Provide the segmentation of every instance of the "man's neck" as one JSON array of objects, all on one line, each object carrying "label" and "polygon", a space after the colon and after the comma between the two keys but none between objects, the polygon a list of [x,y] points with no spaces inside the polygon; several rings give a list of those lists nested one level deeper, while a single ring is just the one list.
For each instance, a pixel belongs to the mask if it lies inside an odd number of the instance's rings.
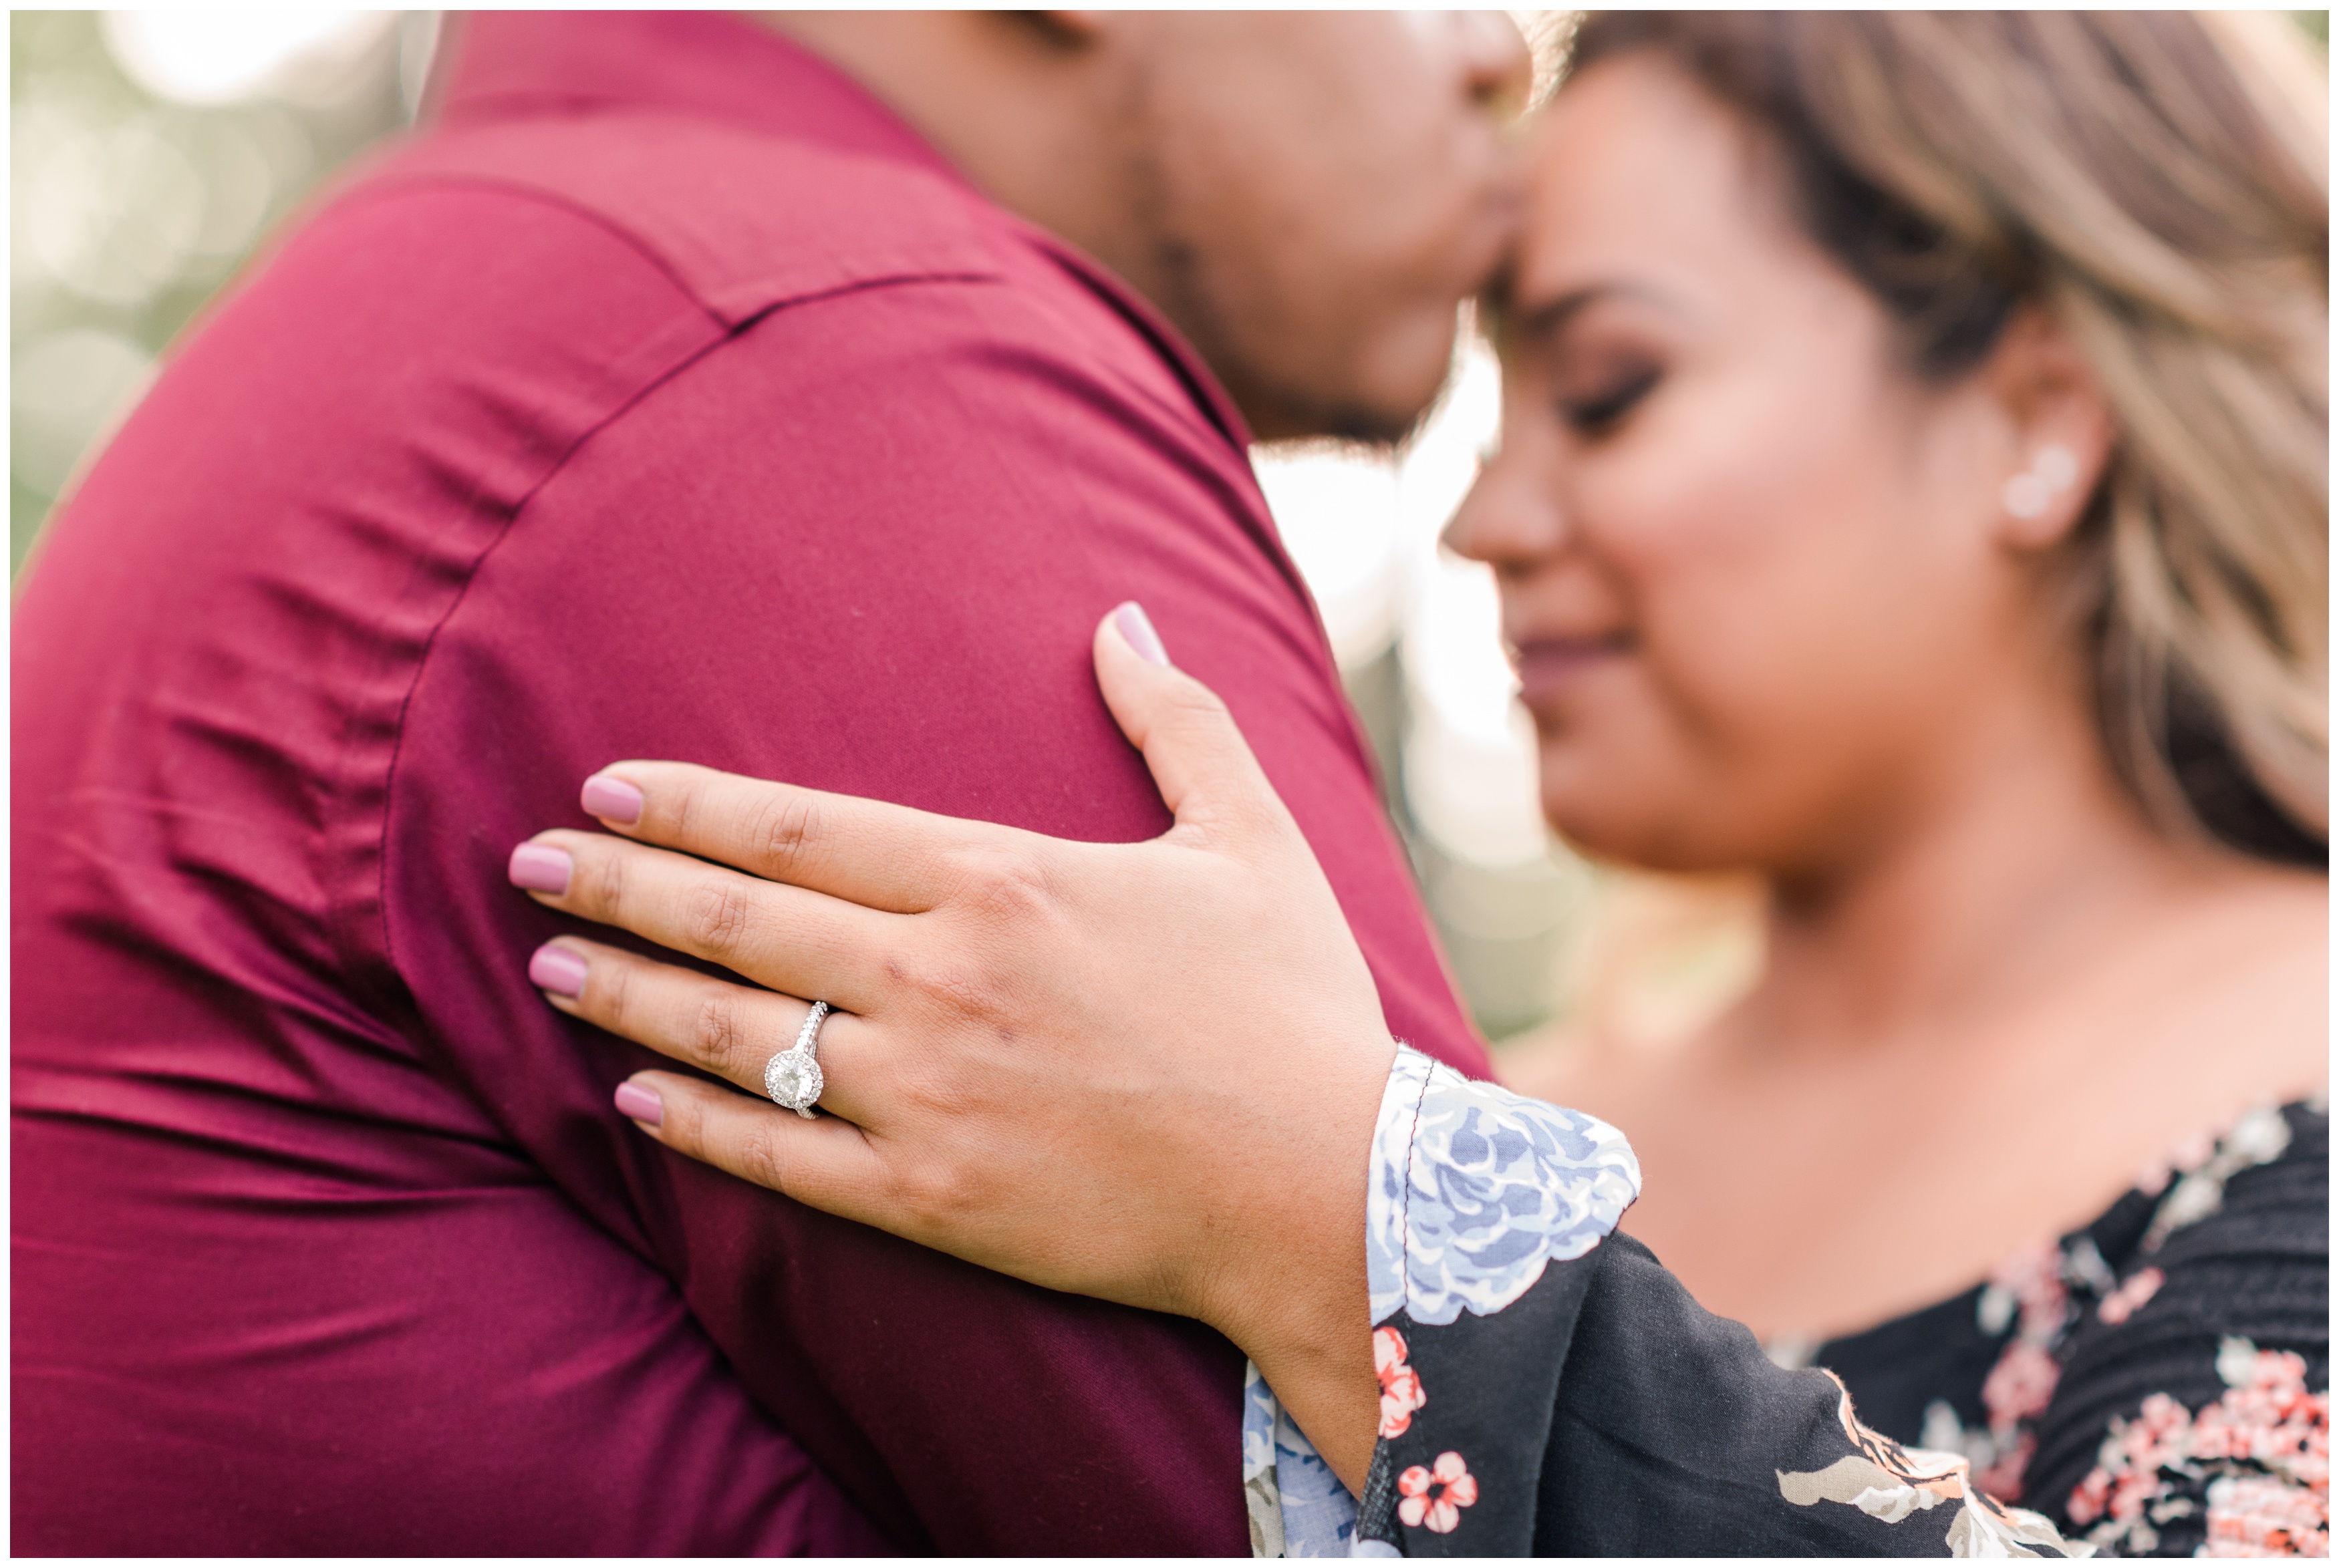
[{"label": "man's neck", "polygon": [[924,137],[992,200],[1091,254],[1170,314],[1130,200],[1129,172],[1134,133],[1124,104],[1116,114],[1110,65],[1092,56],[1094,44],[1029,12],[792,12],[758,13],[758,20],[821,56],[857,81]]}]

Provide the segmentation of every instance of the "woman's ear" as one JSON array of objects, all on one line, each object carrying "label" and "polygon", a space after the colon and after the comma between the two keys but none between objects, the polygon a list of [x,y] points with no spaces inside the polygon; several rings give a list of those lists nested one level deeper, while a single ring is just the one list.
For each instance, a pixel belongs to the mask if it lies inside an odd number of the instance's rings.
[{"label": "woman's ear", "polygon": [[2012,456],[1999,488],[1996,533],[2001,543],[2019,551],[2040,551],[2060,543],[2077,527],[2101,482],[2111,454],[2115,426],[2089,367],[2061,327],[2041,309],[2027,306],[2010,322],[1982,372],[1989,389],[2007,419],[2012,438]]}]

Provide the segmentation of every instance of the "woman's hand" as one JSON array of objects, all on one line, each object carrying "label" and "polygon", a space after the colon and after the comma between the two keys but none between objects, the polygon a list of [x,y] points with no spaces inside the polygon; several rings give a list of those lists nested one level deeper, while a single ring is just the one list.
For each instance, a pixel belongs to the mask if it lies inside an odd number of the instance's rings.
[{"label": "woman's hand", "polygon": [[[691,1075],[645,1071],[619,1090],[619,1106],[667,1146],[812,1205],[1045,1286],[1202,1318],[1244,1347],[1338,1474],[1360,1487],[1377,1416],[1364,1255],[1367,1164],[1377,1111],[1394,1050],[1370,974],[1311,852],[1216,696],[1167,665],[1142,612],[1126,605],[1099,626],[1093,654],[1105,700],[1148,764],[1176,822],[1160,839],[1136,844],[1082,843],[668,763],[618,763],[587,784],[586,806],[625,838],[560,830],[516,851],[512,876],[543,902],[725,966],[763,991],[568,937],[538,952],[529,970],[556,1006],[752,1091],[745,1096]],[[765,1061],[794,1041],[810,997],[837,1008],[820,1035],[826,1117],[806,1120],[760,1096]]]}]

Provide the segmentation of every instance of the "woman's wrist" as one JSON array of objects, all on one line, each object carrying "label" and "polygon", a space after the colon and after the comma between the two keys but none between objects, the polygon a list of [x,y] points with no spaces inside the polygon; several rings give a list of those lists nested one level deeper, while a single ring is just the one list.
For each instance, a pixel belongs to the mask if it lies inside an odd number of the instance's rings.
[{"label": "woman's wrist", "polygon": [[1373,1364],[1371,1330],[1365,1321],[1366,1297],[1360,1271],[1350,1308],[1316,1323],[1293,1322],[1286,1331],[1254,1335],[1245,1348],[1287,1414],[1351,1493],[1361,1495],[1378,1429],[1378,1385]]},{"label": "woman's wrist", "polygon": [[1278,1126],[1273,1150],[1229,1149],[1229,1163],[1248,1169],[1242,1181],[1254,1195],[1260,1154],[1278,1171],[1272,1201],[1248,1200],[1244,1224],[1227,1232],[1195,1312],[1248,1354],[1287,1412],[1351,1491],[1361,1488],[1378,1427],[1378,1385],[1373,1364],[1366,1238],[1374,1142],[1396,1042],[1383,1034],[1369,1051],[1348,1047],[1318,1064],[1305,1124]]}]

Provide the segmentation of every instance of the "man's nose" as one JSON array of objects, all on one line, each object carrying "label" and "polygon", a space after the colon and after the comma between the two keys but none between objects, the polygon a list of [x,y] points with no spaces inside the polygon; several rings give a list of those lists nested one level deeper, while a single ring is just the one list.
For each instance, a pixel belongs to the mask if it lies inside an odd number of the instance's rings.
[{"label": "man's nose", "polygon": [[1472,100],[1507,119],[1527,107],[1535,82],[1535,60],[1528,44],[1512,16],[1504,11],[1472,11],[1455,14],[1460,34],[1466,87]]}]

